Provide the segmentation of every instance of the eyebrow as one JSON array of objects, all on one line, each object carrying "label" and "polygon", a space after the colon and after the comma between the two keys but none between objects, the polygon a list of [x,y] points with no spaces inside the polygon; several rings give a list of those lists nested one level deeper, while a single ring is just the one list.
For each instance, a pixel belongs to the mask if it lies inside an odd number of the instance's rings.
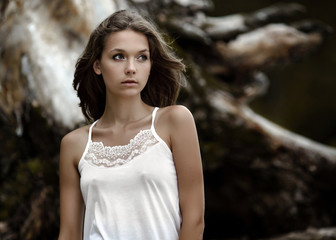
[{"label": "eyebrow", "polygon": [[[117,48],[113,48],[115,49],[110,50],[110,52],[127,52],[123,49]],[[148,49],[144,49],[137,52],[140,52],[138,53],[149,52],[149,50]]]}]

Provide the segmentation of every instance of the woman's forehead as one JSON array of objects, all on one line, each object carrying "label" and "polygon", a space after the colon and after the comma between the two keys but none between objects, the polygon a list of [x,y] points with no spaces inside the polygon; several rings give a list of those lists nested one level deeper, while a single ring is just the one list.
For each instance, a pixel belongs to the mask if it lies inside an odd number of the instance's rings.
[{"label": "woman's forehead", "polygon": [[149,50],[149,45],[147,37],[143,34],[139,32],[136,32],[132,30],[122,30],[124,31],[120,31],[112,33],[107,37],[105,44],[105,49],[108,51],[112,51],[110,50],[116,49],[124,51],[140,51]]}]

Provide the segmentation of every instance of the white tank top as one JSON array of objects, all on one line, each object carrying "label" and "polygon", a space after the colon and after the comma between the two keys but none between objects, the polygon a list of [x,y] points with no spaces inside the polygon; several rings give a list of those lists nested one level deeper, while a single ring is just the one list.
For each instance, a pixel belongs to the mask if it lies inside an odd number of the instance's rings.
[{"label": "white tank top", "polygon": [[120,146],[104,146],[102,142],[92,142],[91,137],[93,127],[97,121],[92,124],[89,131],[88,142],[78,166],[80,177],[80,186],[85,205],[85,214],[83,240],[178,240],[181,222],[176,173],[172,153],[166,143],[156,133],[154,125],[155,116],[158,108],[155,108],[152,114],[152,124],[150,129],[142,130],[126,145]]}]

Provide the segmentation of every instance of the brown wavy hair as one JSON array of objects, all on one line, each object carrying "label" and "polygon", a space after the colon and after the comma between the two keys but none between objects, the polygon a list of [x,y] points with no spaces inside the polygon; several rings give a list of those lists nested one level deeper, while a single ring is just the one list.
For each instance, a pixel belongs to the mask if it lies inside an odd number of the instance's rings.
[{"label": "brown wavy hair", "polygon": [[169,106],[175,104],[178,96],[181,84],[184,80],[185,65],[175,55],[171,47],[164,40],[151,20],[146,19],[136,12],[127,10],[122,10],[114,13],[105,19],[91,34],[88,42],[84,51],[76,63],[76,67],[74,75],[73,86],[80,100],[80,106],[85,117],[90,122],[95,121],[101,117],[105,110],[106,94],[106,88],[101,75],[98,75],[94,72],[93,65],[96,60],[101,58],[107,37],[112,33],[125,30],[132,30],[143,34],[148,38],[150,55],[152,63],[150,75],[147,84],[141,93],[141,97],[144,102],[149,105],[159,107]]}]

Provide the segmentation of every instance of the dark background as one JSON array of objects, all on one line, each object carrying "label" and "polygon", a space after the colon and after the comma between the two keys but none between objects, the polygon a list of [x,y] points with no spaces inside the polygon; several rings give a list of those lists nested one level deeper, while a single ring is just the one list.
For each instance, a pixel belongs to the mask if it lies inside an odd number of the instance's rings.
[{"label": "dark background", "polygon": [[[267,70],[266,74],[268,75],[270,81],[270,85],[266,94],[252,101],[251,106],[258,113],[276,123],[288,129],[317,141],[336,147],[336,45],[336,1],[332,0],[300,0],[296,1],[280,1],[283,2],[295,2],[305,6],[306,10],[303,14],[296,17],[293,21],[305,19],[318,20],[332,27],[333,31],[322,46],[306,59],[302,59],[294,63],[280,67]],[[237,13],[248,13],[281,2],[272,0],[255,0],[251,1],[243,0],[213,0],[215,8],[207,14],[215,16],[224,16]]]}]

